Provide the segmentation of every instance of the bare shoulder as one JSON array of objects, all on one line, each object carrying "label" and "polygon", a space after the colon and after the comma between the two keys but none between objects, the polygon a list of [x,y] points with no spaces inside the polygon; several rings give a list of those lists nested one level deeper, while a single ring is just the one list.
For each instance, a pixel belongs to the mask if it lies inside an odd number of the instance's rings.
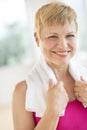
[{"label": "bare shoulder", "polygon": [[26,91],[27,88],[26,81],[24,80],[16,84],[14,91],[17,92],[22,92]]},{"label": "bare shoulder", "polygon": [[[14,105],[14,109],[15,107],[19,107],[22,110],[22,109],[25,109],[25,101],[26,99],[25,98],[26,98],[26,90],[27,90],[27,85],[26,85],[26,81],[25,80],[18,83],[15,85],[15,88],[13,92],[13,104],[16,104]],[[17,105],[16,105],[17,104]]]},{"label": "bare shoulder", "polygon": [[13,92],[13,104],[15,101],[17,105],[17,102],[19,106],[20,104],[19,108],[22,104],[22,109],[24,107],[25,103],[26,92],[27,88],[26,81],[24,81],[26,80],[22,81],[16,84],[15,88]]},{"label": "bare shoulder", "polygon": [[14,90],[13,95],[12,105],[13,115],[13,119],[14,129],[17,130],[26,130],[24,129],[29,130],[33,130],[35,126],[33,117],[33,113],[26,110],[25,107],[26,93],[27,88],[26,81],[22,81],[18,83],[17,83]]},{"label": "bare shoulder", "polygon": [[[27,87],[25,79],[24,81],[22,81],[16,84],[15,88],[13,92],[13,102],[16,102],[17,105],[17,103],[21,105],[20,103],[24,104],[25,102],[26,91]],[[19,102],[18,103],[18,101],[19,101]],[[23,107],[24,107],[24,106],[23,105]]]}]

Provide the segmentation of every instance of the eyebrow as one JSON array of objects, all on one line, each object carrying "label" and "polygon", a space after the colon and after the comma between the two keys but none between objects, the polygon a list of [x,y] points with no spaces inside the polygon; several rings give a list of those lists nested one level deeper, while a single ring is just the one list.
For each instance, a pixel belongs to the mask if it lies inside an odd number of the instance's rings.
[{"label": "eyebrow", "polygon": [[51,32],[48,34],[53,34],[51,35],[55,34],[53,35],[58,35],[58,33]]},{"label": "eyebrow", "polygon": [[68,32],[68,34],[71,33],[77,33],[75,32]]},{"label": "eyebrow", "polygon": [[[51,34],[58,35],[60,34],[53,32],[48,33]],[[77,32],[68,32],[65,34],[75,33]]]}]

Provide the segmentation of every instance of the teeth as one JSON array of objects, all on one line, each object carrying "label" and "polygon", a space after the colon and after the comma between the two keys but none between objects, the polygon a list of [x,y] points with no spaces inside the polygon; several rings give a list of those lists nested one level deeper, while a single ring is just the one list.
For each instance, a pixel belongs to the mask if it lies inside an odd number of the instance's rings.
[{"label": "teeth", "polygon": [[70,52],[68,51],[56,51],[58,52],[54,51],[52,52],[58,55],[62,55],[60,56],[66,55]]},{"label": "teeth", "polygon": [[56,52],[56,54],[67,54],[69,52],[65,51],[67,52]]}]

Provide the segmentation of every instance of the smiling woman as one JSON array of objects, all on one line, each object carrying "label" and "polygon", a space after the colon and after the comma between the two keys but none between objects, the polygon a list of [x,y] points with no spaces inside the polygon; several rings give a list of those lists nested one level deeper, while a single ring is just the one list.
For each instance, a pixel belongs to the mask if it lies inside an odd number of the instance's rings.
[{"label": "smiling woman", "polygon": [[[25,79],[28,72],[29,74],[26,80],[16,85],[13,96],[13,109],[14,129],[17,130],[47,130],[56,130],[56,126],[60,130],[67,129],[71,130],[74,129],[83,130],[87,129],[87,125],[86,121],[87,115],[87,108],[84,109],[84,105],[87,105],[86,100],[87,102],[87,85],[85,81],[87,81],[87,72],[85,68],[81,66],[76,62],[75,64],[70,63],[68,68],[68,61],[72,58],[77,47],[77,33],[79,32],[80,36],[79,43],[81,49],[79,54],[78,59],[82,64],[87,65],[87,57],[86,59],[87,51],[87,27],[86,29],[87,19],[86,15],[87,13],[87,0],[78,0],[80,1],[72,0],[60,0],[71,5],[75,9],[78,15],[79,21],[78,32],[74,23],[68,22],[63,21],[65,25],[61,25],[57,20],[57,24],[54,23],[55,19],[52,20],[53,26],[45,26],[41,31],[40,35],[36,32],[40,29],[35,30],[34,36],[35,40],[33,40],[33,30],[34,26],[33,17],[37,9],[41,7],[41,5],[46,4],[50,2],[56,0],[47,0],[43,1],[33,0],[0,0],[0,61],[0,66],[9,64],[14,65],[20,61],[21,65],[25,60],[25,49],[28,56],[27,60],[29,66],[17,66],[1,67],[0,70],[0,130],[13,130],[12,116],[11,109],[11,102],[14,85],[18,82]],[[44,58],[39,52],[37,48],[36,50],[36,45],[41,49],[41,53],[44,53]],[[33,64],[31,63],[35,63],[35,66],[33,70],[28,67]],[[36,65],[37,55],[41,56],[41,58]],[[47,11],[45,16],[44,10],[40,16],[47,17]],[[28,18],[27,26],[28,33],[26,33],[26,22]],[[50,14],[54,12],[49,8]],[[49,22],[53,19],[49,18]],[[29,35],[26,40],[26,35]],[[28,15],[25,14],[27,10]],[[71,22],[73,17],[71,15]],[[69,128],[62,128],[67,126]],[[35,44],[32,43],[36,40]],[[54,11],[58,12],[54,8]],[[22,32],[24,35],[20,35]],[[42,18],[39,17],[35,19]],[[41,20],[45,23],[43,19]],[[74,126],[75,128],[70,128]],[[55,16],[53,13],[53,17]],[[62,19],[63,17],[59,17]],[[20,39],[24,37],[24,39]],[[28,17],[26,20],[27,15]]]},{"label": "smiling woman", "polygon": [[13,113],[14,129],[17,130],[73,130],[86,130],[87,128],[87,120],[86,122],[87,114],[87,107],[86,109],[87,103],[87,69],[82,66],[73,58],[75,55],[77,47],[77,38],[78,28],[77,15],[74,9],[70,6],[64,3],[60,2],[51,2],[49,3],[44,5],[38,9],[35,15],[35,25],[34,36],[36,43],[40,50],[40,54],[39,52],[40,57],[37,62],[32,68],[27,77],[27,79],[17,84],[14,91],[13,96],[13,100],[12,104],[13,108]]},{"label": "smiling woman", "polygon": [[[77,37],[77,29],[76,29],[77,27],[74,22],[70,23],[69,25],[68,21],[66,24],[62,26],[61,24],[53,26],[47,27],[46,27],[41,31],[40,36],[41,39],[39,39],[43,41],[43,44],[41,44],[41,42],[37,45],[41,47],[40,48],[46,59],[46,60],[50,62],[50,66],[52,61],[52,63],[55,63],[57,64],[55,65],[60,64],[62,63],[58,62],[58,60],[64,62],[63,60],[66,59],[66,63],[67,61],[67,60],[70,56],[70,58],[73,57],[74,54],[76,50],[76,45],[77,47],[76,43]],[[39,42],[39,40],[36,33],[34,34],[37,41],[37,38]]]},{"label": "smiling woman", "polygon": [[[68,0],[60,0],[62,1],[66,3],[67,3],[74,8],[77,13],[78,17],[78,27],[79,25],[78,33],[79,37],[78,38],[78,42],[79,46],[78,49],[78,53],[77,53],[75,58],[84,65],[87,66],[87,57],[86,59],[87,51],[87,43],[86,45],[87,37],[87,28],[85,28],[86,26],[87,20],[86,16],[87,12],[87,2],[86,0],[82,1],[84,0],[79,0],[79,2],[74,0],[72,1],[73,0],[66,1]],[[34,15],[37,9],[43,5],[43,4],[51,2],[53,0],[48,0],[39,2],[37,1],[35,5],[33,3],[36,1],[34,0],[27,0],[26,2],[25,0],[27,10],[28,18],[28,22],[30,23],[31,20],[31,24],[29,24],[29,30],[30,29],[32,29],[32,34],[33,32],[33,27],[34,25],[32,21],[33,21],[34,17]],[[32,28],[31,26],[32,24]],[[82,43],[84,44],[81,44]]]}]

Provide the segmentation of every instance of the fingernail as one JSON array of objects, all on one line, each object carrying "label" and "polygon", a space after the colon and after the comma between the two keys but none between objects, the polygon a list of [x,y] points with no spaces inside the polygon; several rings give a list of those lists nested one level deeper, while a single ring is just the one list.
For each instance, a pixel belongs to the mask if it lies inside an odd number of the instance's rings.
[{"label": "fingernail", "polygon": [[61,86],[64,86],[64,83],[61,81],[59,82]]}]

